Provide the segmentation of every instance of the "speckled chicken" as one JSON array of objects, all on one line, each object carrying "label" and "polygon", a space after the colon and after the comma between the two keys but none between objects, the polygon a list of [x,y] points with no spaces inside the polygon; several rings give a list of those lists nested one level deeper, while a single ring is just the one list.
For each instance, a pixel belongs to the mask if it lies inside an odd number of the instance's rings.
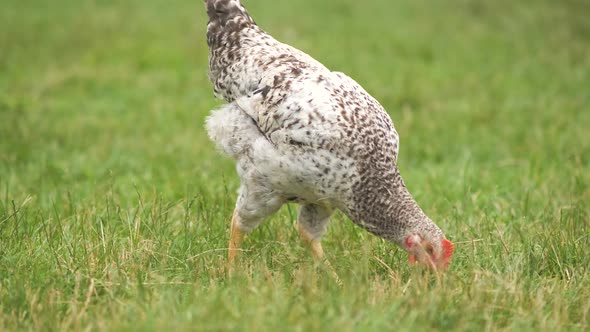
[{"label": "speckled chicken", "polygon": [[419,262],[438,270],[446,269],[453,251],[453,244],[446,239],[440,228],[427,217],[409,193],[400,175],[397,165],[399,145],[398,135],[390,118],[381,105],[354,80],[342,73],[331,71],[305,53],[276,40],[257,26],[239,0],[205,0],[208,15],[207,42],[210,49],[209,74],[216,95],[228,102],[210,115],[206,122],[207,133],[220,149],[236,160],[241,184],[231,223],[229,259],[232,263],[244,236],[287,202],[299,202],[298,230],[303,240],[311,247],[314,257],[321,259],[324,255],[320,241],[326,230],[329,219],[335,208],[343,211],[354,223],[372,233],[396,244],[408,251],[410,262]]}]

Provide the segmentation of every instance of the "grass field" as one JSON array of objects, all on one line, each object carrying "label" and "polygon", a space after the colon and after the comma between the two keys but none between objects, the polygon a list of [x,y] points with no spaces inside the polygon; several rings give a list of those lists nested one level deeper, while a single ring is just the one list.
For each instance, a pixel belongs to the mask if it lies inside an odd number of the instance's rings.
[{"label": "grass field", "polygon": [[294,227],[297,206],[286,207],[249,236],[234,276],[226,274],[228,227],[238,184],[233,162],[217,153],[203,130],[204,117],[218,104],[207,79],[206,18],[201,0],[170,1],[4,0],[0,10],[0,330],[100,330],[203,330],[384,331],[395,330],[590,330],[590,31],[590,6],[586,0],[477,1],[345,0],[245,1],[256,21],[277,38],[305,50],[331,68],[350,74],[386,106],[401,137],[400,169],[409,188],[423,208],[457,245],[449,271],[441,279],[408,265],[406,253],[356,227],[341,214],[334,217],[323,245],[344,286],[340,288],[322,266],[315,266]]}]

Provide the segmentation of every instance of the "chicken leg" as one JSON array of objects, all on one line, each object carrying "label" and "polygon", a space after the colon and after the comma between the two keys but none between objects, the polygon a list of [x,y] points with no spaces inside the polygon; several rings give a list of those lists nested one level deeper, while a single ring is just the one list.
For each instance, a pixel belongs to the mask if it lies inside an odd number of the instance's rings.
[{"label": "chicken leg", "polygon": [[314,258],[319,261],[324,260],[324,252],[321,243],[321,237],[325,234],[330,215],[332,214],[332,210],[318,205],[310,204],[306,204],[301,206],[298,218],[298,231],[302,240],[310,249]]}]

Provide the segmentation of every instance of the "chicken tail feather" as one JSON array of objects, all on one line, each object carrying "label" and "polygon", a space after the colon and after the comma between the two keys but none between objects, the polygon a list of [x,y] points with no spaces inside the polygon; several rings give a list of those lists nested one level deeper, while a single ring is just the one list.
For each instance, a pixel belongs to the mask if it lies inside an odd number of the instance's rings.
[{"label": "chicken tail feather", "polygon": [[205,0],[205,2],[210,23],[211,22],[219,22],[223,26],[229,21],[237,17],[245,18],[247,22],[253,23],[252,19],[249,15],[244,7],[239,0]]}]

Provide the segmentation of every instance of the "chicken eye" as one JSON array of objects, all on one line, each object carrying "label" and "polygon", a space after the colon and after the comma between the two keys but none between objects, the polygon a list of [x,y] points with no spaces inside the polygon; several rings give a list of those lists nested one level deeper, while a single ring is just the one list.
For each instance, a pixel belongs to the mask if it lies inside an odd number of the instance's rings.
[{"label": "chicken eye", "polygon": [[426,251],[428,255],[432,255],[434,251],[432,245],[428,245],[426,248]]}]

